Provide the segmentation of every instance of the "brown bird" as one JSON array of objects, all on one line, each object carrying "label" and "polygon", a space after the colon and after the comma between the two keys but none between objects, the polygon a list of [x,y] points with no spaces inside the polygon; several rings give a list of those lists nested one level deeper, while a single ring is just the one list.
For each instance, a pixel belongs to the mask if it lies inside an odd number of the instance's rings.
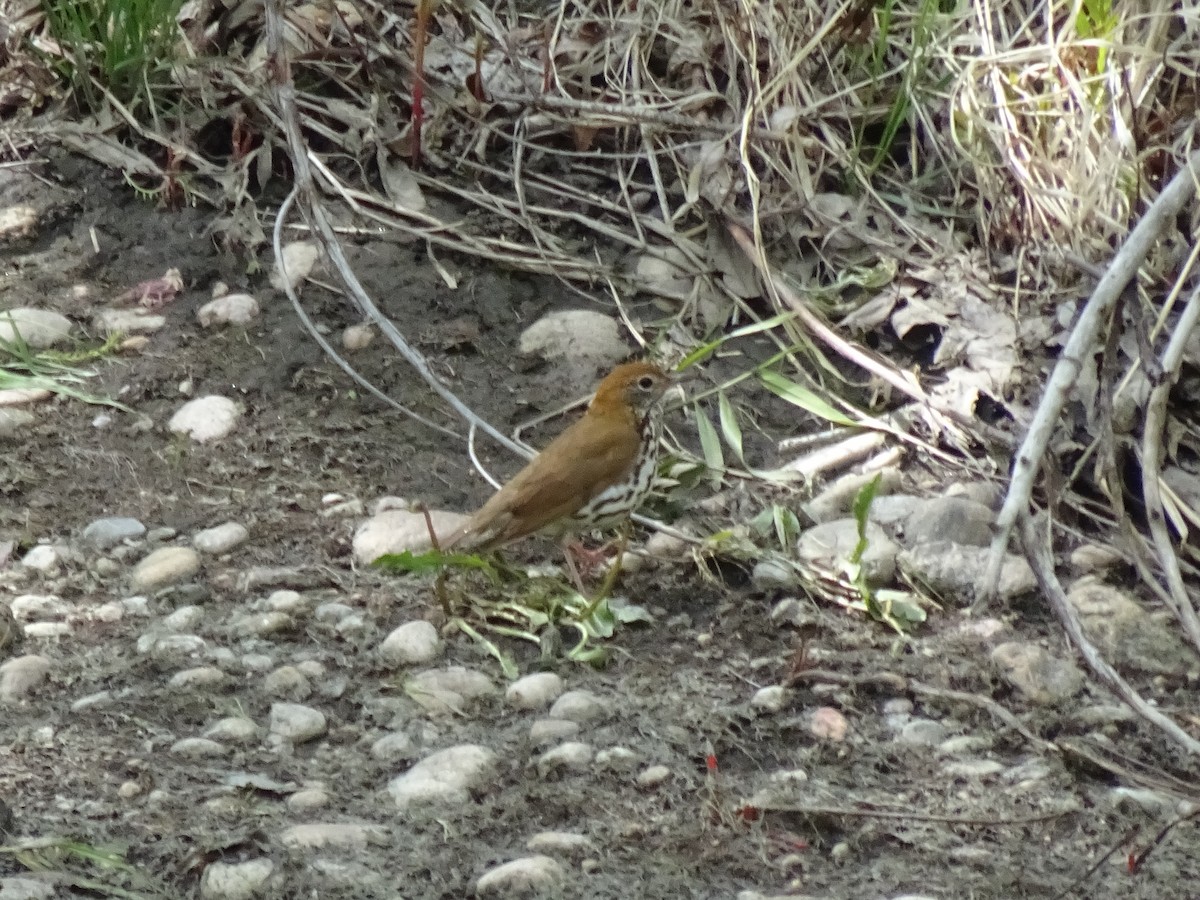
[{"label": "brown bird", "polygon": [[676,379],[656,365],[644,361],[620,365],[601,381],[585,415],[566,429],[465,522],[440,542],[443,549],[488,550],[543,530],[561,536],[619,524],[633,513],[649,493],[657,470],[661,417],[660,400]]}]

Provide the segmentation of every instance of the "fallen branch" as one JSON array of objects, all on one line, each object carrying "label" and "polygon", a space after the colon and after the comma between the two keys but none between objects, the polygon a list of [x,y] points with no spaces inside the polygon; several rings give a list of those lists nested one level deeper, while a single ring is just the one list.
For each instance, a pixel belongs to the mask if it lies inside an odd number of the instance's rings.
[{"label": "fallen branch", "polygon": [[1192,154],[1134,228],[1093,291],[1060,356],[1024,439],[1015,457],[1012,480],[996,524],[996,533],[991,545],[983,589],[972,610],[977,610],[994,595],[1012,531],[1018,520],[1027,510],[1036,474],[1081,370],[1083,359],[1095,349],[1102,324],[1107,320],[1109,311],[1128,283],[1134,276],[1159,235],[1197,192],[1197,171],[1200,167],[1200,150]]}]

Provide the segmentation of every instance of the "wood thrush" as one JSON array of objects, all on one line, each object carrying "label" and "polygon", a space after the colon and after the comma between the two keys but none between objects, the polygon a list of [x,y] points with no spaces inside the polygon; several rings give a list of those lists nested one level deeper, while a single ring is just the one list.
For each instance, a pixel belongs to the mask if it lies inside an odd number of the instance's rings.
[{"label": "wood thrush", "polygon": [[676,382],[670,374],[650,363],[637,362],[620,365],[602,380],[584,416],[567,428],[464,523],[440,542],[443,549],[488,550],[540,531],[563,536],[598,528],[610,527],[626,520],[649,494],[657,469],[661,419],[660,398]]}]

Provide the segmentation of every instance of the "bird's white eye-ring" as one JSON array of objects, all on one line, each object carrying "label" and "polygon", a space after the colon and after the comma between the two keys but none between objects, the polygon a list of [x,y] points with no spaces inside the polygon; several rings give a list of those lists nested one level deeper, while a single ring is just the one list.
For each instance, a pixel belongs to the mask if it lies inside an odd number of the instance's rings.
[{"label": "bird's white eye-ring", "polygon": [[652,389],[655,382],[653,378],[648,375],[644,375],[637,382],[639,389],[644,391],[648,391]]}]

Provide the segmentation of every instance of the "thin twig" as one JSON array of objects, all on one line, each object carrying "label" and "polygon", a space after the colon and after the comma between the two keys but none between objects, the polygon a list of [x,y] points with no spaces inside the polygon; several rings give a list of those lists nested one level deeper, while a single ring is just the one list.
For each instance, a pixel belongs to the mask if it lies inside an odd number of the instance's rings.
[{"label": "thin twig", "polygon": [[1094,674],[1141,717],[1159,730],[1189,753],[1200,753],[1200,743],[1177,723],[1144,699],[1101,655],[1085,634],[1079,619],[1055,573],[1050,551],[1048,535],[1039,533],[1033,517],[1025,513],[1020,516],[1022,541],[1027,559],[1042,590],[1070,640]]},{"label": "thin twig", "polygon": [[1108,311],[1137,271],[1159,235],[1196,193],[1200,154],[1199,150],[1192,154],[1131,232],[1093,292],[1061,353],[1023,442],[1015,457],[1012,480],[996,524],[996,533],[992,542],[982,590],[975,606],[980,607],[994,595],[1012,531],[1021,515],[1026,515],[1038,469],[1083,365],[1084,358],[1094,349],[1101,326],[1108,316]]}]

